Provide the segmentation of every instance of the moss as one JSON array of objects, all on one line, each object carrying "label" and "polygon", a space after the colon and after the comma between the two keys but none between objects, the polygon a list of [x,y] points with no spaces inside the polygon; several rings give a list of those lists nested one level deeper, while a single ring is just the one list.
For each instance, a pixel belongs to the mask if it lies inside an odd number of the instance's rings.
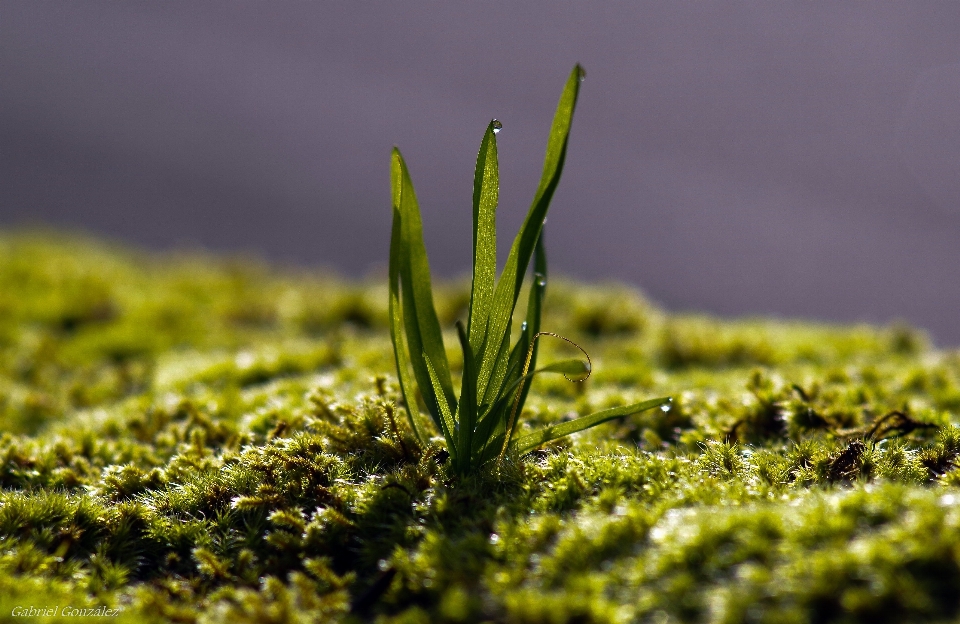
[{"label": "moss", "polygon": [[[215,622],[356,621],[410,622],[759,621],[779,622],[942,621],[960,618],[960,353],[934,350],[923,334],[907,327],[840,327],[759,319],[731,320],[668,314],[625,287],[557,282],[547,296],[543,327],[568,335],[590,351],[596,373],[583,385],[548,377],[535,382],[523,416],[530,427],[670,393],[672,408],[612,422],[470,477],[455,478],[440,442],[421,449],[408,426],[393,370],[383,281],[356,282],[244,260],[198,255],[152,256],[73,237],[18,234],[0,239],[0,606],[118,606],[129,621]],[[468,285],[453,281],[438,288],[437,305],[444,328],[464,313]],[[570,356],[559,341],[542,345],[542,361]],[[453,355],[457,341],[452,330],[444,337]]]}]

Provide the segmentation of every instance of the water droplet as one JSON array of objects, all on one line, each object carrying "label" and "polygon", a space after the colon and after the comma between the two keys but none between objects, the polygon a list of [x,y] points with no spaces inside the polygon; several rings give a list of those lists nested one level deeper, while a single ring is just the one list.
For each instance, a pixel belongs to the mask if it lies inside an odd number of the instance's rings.
[{"label": "water droplet", "polygon": [[492,127],[494,134],[495,134],[499,133],[502,128],[502,124],[499,120],[495,119],[494,118],[491,122]]},{"label": "water droplet", "polygon": [[525,321],[523,321],[521,327],[521,331],[526,331],[528,327],[528,323]]},{"label": "water droplet", "polygon": [[548,218],[546,217],[545,216],[542,222],[542,225],[546,225],[547,224]]},{"label": "water droplet", "polygon": [[578,65],[578,77],[579,81],[583,82],[586,76],[586,72],[584,68]]},{"label": "water droplet", "polygon": [[670,411],[670,406],[669,404],[665,404],[660,407],[661,411],[666,412]]},{"label": "water droplet", "polygon": [[545,287],[547,283],[547,279],[543,274],[539,273],[535,273],[536,284],[541,287]]}]

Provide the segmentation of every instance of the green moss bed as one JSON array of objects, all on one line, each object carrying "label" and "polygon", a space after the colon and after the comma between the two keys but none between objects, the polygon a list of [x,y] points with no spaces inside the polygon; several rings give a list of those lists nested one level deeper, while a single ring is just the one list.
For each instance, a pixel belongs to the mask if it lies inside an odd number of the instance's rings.
[{"label": "green moss bed", "polygon": [[[675,397],[671,410],[648,412],[603,425],[463,479],[451,476],[441,442],[418,447],[399,399],[387,322],[386,278],[351,283],[326,274],[200,254],[146,254],[72,236],[12,234],[0,237],[0,618],[23,621],[23,609],[61,608],[34,621],[76,620],[63,607],[120,609],[112,621],[159,622],[861,622],[956,621],[960,615],[960,470],[960,353],[934,349],[923,334],[907,327],[838,326],[764,319],[729,320],[665,312],[625,286],[550,281],[542,327],[578,341],[592,356],[594,373],[585,384],[548,376],[535,380],[523,416],[524,428],[665,394]],[[469,302],[467,281],[440,284],[437,305],[454,372],[460,368],[454,324]],[[540,361],[576,356],[563,341],[543,342]]]}]

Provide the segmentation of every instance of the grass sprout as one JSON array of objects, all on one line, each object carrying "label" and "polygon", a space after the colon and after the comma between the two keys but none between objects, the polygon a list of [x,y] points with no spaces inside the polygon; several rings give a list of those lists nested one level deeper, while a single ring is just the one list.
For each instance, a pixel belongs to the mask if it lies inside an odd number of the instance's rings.
[{"label": "grass sprout", "polygon": [[[433,298],[429,266],[423,238],[421,215],[409,171],[398,149],[394,149],[391,162],[393,216],[389,266],[389,307],[390,327],[399,382],[411,424],[421,444],[429,438],[427,424],[419,411],[417,390],[432,421],[445,440],[454,471],[463,475],[509,452],[518,456],[553,440],[617,418],[662,406],[671,400],[665,397],[601,411],[517,437],[517,424],[534,374],[561,373],[573,381],[583,381],[590,373],[590,360],[566,359],[536,369],[537,339],[548,334],[576,344],[561,336],[540,330],[541,310],[547,282],[547,262],[542,233],[549,205],[561,176],[574,110],[584,70],[577,64],[565,84],[550,130],[542,176],[529,212],[515,238],[502,273],[496,278],[496,211],[499,191],[496,135],[502,126],[496,119],[490,122],[481,142],[475,170],[473,201],[473,275],[467,324],[456,323],[464,363],[459,397],[455,393]],[[531,260],[534,268],[526,313],[517,341],[511,346],[511,330],[514,313]]]}]

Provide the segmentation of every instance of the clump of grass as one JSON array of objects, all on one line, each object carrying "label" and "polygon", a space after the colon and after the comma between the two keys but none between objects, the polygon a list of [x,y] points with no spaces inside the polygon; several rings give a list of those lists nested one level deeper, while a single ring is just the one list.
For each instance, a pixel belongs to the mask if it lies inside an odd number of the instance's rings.
[{"label": "clump of grass", "polygon": [[[574,343],[554,333],[540,330],[542,304],[547,282],[547,262],[543,239],[543,226],[551,200],[561,176],[573,114],[584,70],[577,64],[565,84],[550,131],[542,177],[530,209],[513,244],[501,276],[496,280],[496,234],[495,215],[498,202],[498,164],[496,135],[502,124],[492,119],[481,142],[475,172],[473,202],[473,277],[466,329],[459,321],[457,327],[464,362],[459,397],[455,393],[434,302],[420,214],[409,171],[398,149],[394,149],[391,164],[393,219],[390,253],[390,327],[401,390],[414,431],[423,445],[428,439],[427,427],[420,414],[414,383],[436,428],[443,434],[454,471],[464,475],[507,453],[520,455],[551,441],[611,420],[664,405],[670,398],[659,398],[605,410],[517,437],[517,421],[529,389],[529,380],[537,373],[554,372],[586,378],[590,373],[590,360],[569,359],[536,369],[537,339],[547,335]],[[518,340],[510,347],[513,315],[532,259],[533,274],[526,314]]]}]

